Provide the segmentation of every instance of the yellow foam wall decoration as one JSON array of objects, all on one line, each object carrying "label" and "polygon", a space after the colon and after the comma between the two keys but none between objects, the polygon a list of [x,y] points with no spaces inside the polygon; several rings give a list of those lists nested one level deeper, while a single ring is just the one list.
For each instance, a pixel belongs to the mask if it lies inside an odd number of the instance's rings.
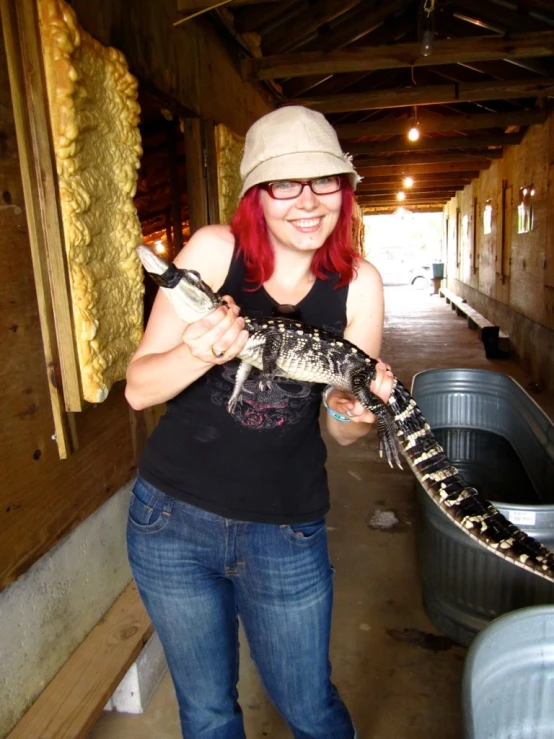
[{"label": "yellow foam wall decoration", "polygon": [[244,149],[244,137],[237,135],[222,124],[218,124],[215,128],[215,136],[217,163],[220,223],[229,223],[238,205],[239,195],[242,185],[239,168]]},{"label": "yellow foam wall decoration", "polygon": [[81,375],[83,398],[92,403],[104,401],[113,383],[124,378],[127,364],[141,337],[143,325],[143,278],[135,247],[141,242],[141,227],[133,201],[142,149],[138,126],[140,110],[137,101],[137,81],[129,72],[124,56],[117,49],[105,47],[79,27],[75,12],[62,0],[38,0],[40,29],[63,226],[75,330],[75,339]]}]

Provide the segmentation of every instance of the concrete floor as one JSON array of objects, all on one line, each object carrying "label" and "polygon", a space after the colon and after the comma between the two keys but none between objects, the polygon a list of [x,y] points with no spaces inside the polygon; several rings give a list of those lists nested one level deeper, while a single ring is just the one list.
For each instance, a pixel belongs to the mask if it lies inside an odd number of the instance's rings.
[{"label": "concrete floor", "polygon": [[[332,507],[328,520],[331,555],[337,571],[335,580],[336,594],[332,649],[335,681],[356,722],[360,739],[460,739],[460,683],[466,650],[446,639],[432,639],[438,632],[422,610],[416,558],[416,534],[414,480],[411,471],[392,471],[378,456],[374,434],[347,449],[329,441],[329,472],[332,494]],[[386,330],[382,357],[392,364],[395,373],[408,388],[415,372],[440,367],[465,367],[488,368],[508,373],[526,388],[530,380],[512,360],[488,361],[476,334],[440,298],[406,288],[388,288],[386,294]],[[167,674],[144,714],[137,716],[103,713],[88,739],[177,739],[181,736],[171,680]],[[291,735],[263,692],[243,638],[239,689],[248,739],[288,739]],[[393,511],[399,523],[389,530],[373,530],[366,522],[376,510]],[[554,393],[534,396],[538,403],[554,418]]]}]

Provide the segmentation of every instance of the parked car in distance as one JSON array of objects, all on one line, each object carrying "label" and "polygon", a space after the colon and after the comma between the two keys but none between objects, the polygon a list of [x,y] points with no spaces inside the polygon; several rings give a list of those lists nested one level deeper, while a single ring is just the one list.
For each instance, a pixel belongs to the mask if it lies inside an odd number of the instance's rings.
[{"label": "parked car in distance", "polygon": [[411,286],[418,290],[422,290],[430,288],[431,284],[432,272],[430,265],[417,265],[412,262],[390,258],[369,260],[379,270],[385,286]]}]

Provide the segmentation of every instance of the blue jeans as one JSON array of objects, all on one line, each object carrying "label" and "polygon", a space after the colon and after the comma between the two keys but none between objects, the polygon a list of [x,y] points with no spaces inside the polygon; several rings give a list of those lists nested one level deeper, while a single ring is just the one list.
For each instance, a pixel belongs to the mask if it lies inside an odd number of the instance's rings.
[{"label": "blue jeans", "polygon": [[217,516],[166,495],[138,477],[131,497],[127,534],[128,551],[134,578],[164,648],[177,696],[184,739],[245,739],[243,719],[238,700],[238,619],[240,615],[253,658],[269,696],[290,727],[295,739],[354,739],[353,721],[330,679],[329,646],[333,590],[324,519],[313,523],[292,526],[241,522]]}]

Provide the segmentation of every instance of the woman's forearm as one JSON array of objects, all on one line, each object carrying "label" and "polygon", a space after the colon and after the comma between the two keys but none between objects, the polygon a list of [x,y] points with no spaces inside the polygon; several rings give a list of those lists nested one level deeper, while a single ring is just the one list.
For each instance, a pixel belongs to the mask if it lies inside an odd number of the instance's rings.
[{"label": "woman's forearm", "polygon": [[334,440],[342,446],[346,446],[354,442],[364,436],[368,434],[373,424],[362,422],[356,423],[352,422],[348,423],[335,420],[331,417],[327,417],[327,430]]},{"label": "woman's forearm", "polygon": [[183,343],[174,348],[161,354],[146,354],[138,357],[131,362],[127,370],[127,383],[125,392],[126,398],[133,409],[139,410],[165,402],[175,396],[208,371],[213,365],[193,356],[188,347]]}]

